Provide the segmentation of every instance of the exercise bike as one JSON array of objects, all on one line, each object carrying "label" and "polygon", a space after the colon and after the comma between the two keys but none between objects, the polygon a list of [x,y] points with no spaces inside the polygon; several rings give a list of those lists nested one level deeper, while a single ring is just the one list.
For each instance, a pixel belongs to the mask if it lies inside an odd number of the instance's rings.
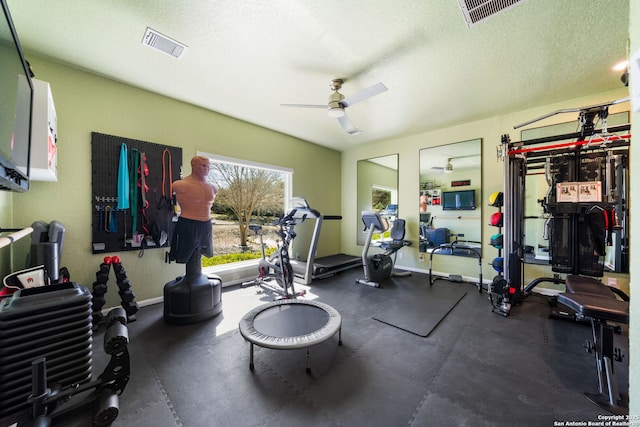
[{"label": "exercise bike", "polygon": [[287,299],[294,298],[305,295],[305,291],[296,292],[294,286],[294,275],[289,255],[289,245],[296,235],[294,227],[304,221],[306,217],[306,214],[300,218],[295,217],[296,209],[293,209],[276,221],[271,224],[280,228],[275,233],[282,239],[276,251],[267,258],[265,252],[263,238],[264,233],[261,225],[249,225],[249,229],[259,236],[260,243],[261,257],[258,267],[259,275],[253,280],[240,284],[243,288],[252,285],[265,290],[273,292],[281,296],[275,299]]},{"label": "exercise bike", "polygon": [[[365,278],[356,280],[357,283],[371,286],[376,288],[380,286],[380,282],[393,276],[409,276],[411,273],[407,271],[399,272],[394,270],[395,260],[397,256],[397,252],[403,247],[411,245],[410,241],[404,240],[405,232],[405,220],[396,218],[391,229],[390,236],[392,240],[383,242],[379,245],[385,252],[371,255],[367,255],[372,242],[373,233],[385,233],[388,229],[388,222],[383,220],[377,212],[362,211],[362,219],[366,231],[368,231],[366,240],[362,254],[362,260]],[[393,260],[391,255],[394,255]]]}]

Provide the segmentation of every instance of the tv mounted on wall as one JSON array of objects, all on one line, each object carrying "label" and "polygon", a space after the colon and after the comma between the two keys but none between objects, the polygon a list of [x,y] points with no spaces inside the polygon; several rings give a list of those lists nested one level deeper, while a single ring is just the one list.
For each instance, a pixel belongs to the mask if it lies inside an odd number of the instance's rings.
[{"label": "tv mounted on wall", "polygon": [[[0,18],[0,80],[0,190],[23,192],[29,190],[29,169],[33,88],[30,71],[26,61],[7,5],[6,0],[0,0],[2,11]],[[18,169],[17,164],[27,165],[25,169]]]},{"label": "tv mounted on wall", "polygon": [[442,192],[442,206],[443,210],[476,210],[475,194],[475,190],[462,190],[460,191],[446,191]]}]

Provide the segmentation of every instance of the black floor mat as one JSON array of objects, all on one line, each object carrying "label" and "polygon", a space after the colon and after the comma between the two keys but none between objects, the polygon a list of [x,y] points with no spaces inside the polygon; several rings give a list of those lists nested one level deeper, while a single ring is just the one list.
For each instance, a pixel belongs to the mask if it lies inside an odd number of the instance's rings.
[{"label": "black floor mat", "polygon": [[466,294],[466,290],[458,285],[449,283],[435,283],[431,286],[427,283],[414,283],[407,281],[389,292],[389,297],[384,308],[374,315],[373,319],[422,337],[427,337]]}]

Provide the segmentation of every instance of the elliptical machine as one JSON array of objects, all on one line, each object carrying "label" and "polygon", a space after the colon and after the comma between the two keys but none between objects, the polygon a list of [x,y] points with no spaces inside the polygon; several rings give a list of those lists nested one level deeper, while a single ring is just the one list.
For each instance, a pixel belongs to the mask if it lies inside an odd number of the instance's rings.
[{"label": "elliptical machine", "polygon": [[367,237],[362,254],[362,260],[364,273],[365,277],[356,281],[358,283],[378,288],[380,286],[380,282],[393,276],[408,276],[411,272],[394,272],[395,259],[392,259],[391,255],[397,256],[397,252],[404,246],[409,246],[411,242],[404,240],[405,228],[405,222],[401,219],[396,219],[392,229],[391,242],[383,242],[380,246],[386,252],[368,255],[374,233],[383,233],[388,230],[388,222],[382,219],[380,215],[376,212],[370,211],[362,211],[362,220],[364,224],[365,230],[368,230]]},{"label": "elliptical machine", "polygon": [[260,242],[261,257],[258,267],[259,275],[253,280],[242,283],[241,287],[246,287],[252,285],[273,292],[281,296],[277,299],[287,299],[305,295],[305,291],[296,292],[293,283],[294,279],[294,275],[289,255],[289,245],[296,235],[294,227],[302,222],[306,219],[306,214],[300,218],[296,218],[296,209],[293,209],[271,224],[280,227],[276,233],[282,240],[276,251],[267,258],[264,249],[262,225],[249,225],[249,227],[255,234],[259,236]]}]

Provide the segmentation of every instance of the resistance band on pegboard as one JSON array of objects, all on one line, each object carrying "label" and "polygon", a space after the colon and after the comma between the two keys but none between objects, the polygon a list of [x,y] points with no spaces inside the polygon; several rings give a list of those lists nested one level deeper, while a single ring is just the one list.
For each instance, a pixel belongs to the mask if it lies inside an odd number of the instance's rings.
[{"label": "resistance band on pegboard", "polygon": [[112,252],[168,247],[170,243],[174,224],[173,219],[174,213],[171,194],[172,179],[179,179],[182,163],[182,148],[175,147],[93,132],[91,136],[92,152],[92,233],[93,253]]}]

